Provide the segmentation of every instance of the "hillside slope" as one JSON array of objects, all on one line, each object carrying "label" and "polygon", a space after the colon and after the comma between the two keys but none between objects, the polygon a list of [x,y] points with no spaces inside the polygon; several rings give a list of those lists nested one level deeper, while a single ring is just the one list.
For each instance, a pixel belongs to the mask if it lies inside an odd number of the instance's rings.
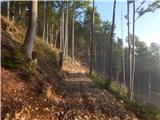
[{"label": "hillside slope", "polygon": [[61,120],[141,120],[146,119],[141,115],[133,110],[123,103],[119,101],[115,98],[107,91],[94,84],[90,79],[86,77],[84,73],[84,69],[79,65],[74,64],[74,65],[69,62],[64,62],[64,69],[69,75],[64,78],[59,76],[63,76],[64,72],[60,71],[59,67],[57,64],[57,54],[47,45],[42,45],[39,39],[37,37],[34,49],[34,60],[30,63],[26,62],[25,57],[20,51],[24,36],[21,31],[23,30],[10,23],[6,20],[7,19],[2,17],[2,38],[1,42],[2,48],[2,63],[1,74],[2,94],[1,98],[2,104],[2,119],[9,120]]}]

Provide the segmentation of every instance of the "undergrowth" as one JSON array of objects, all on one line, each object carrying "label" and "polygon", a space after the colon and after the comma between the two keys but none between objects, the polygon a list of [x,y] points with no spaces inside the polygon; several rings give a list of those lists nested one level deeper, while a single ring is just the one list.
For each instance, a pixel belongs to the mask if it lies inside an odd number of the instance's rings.
[{"label": "undergrowth", "polygon": [[122,101],[124,101],[122,102],[128,105],[128,106],[134,110],[135,110],[143,115],[144,115],[144,117],[148,120],[159,120],[159,118],[157,118],[157,116],[160,112],[159,110],[151,105],[141,104],[136,101],[131,101],[126,94],[118,84],[113,81],[111,81],[102,76],[98,75],[95,72],[94,74],[90,76],[87,74],[88,77],[94,82],[99,85],[103,88],[107,90],[118,99]]},{"label": "undergrowth", "polygon": [[49,45],[50,44],[42,44],[42,40],[39,38],[37,36],[35,41],[34,48],[34,52],[38,55],[36,56],[44,57],[46,61],[50,62],[54,64],[58,67],[58,63],[57,65],[58,61],[58,55],[56,54],[57,53],[52,50],[51,49]]},{"label": "undergrowth", "polygon": [[11,52],[11,55],[7,55],[8,53],[7,52],[3,53],[2,54],[4,58],[2,60],[2,66],[9,69],[16,69],[23,65],[23,64],[27,63],[27,58],[26,57],[20,50],[14,49],[14,50],[9,52]]},{"label": "undergrowth", "polygon": [[[19,34],[15,34],[16,39],[12,39],[12,36],[10,40],[12,41],[12,40],[19,44],[6,47],[7,46],[2,46],[4,47],[1,52],[2,54],[2,59],[1,63],[3,68],[14,70],[18,70],[18,69],[23,71],[23,73],[22,77],[27,80],[29,80],[31,76],[32,76],[36,73],[39,66],[39,63],[41,63],[45,64],[49,66],[52,65],[55,72],[59,72],[60,70],[59,66],[57,60],[58,62],[58,54],[52,50],[51,51],[51,46],[50,48],[49,44],[42,44],[42,39],[36,36],[35,38],[34,47],[32,55],[32,60],[29,60],[23,52],[21,47],[23,43],[25,34],[21,32]],[[22,27],[21,30],[22,31],[24,31]],[[3,38],[4,40],[6,39],[4,38]]]}]

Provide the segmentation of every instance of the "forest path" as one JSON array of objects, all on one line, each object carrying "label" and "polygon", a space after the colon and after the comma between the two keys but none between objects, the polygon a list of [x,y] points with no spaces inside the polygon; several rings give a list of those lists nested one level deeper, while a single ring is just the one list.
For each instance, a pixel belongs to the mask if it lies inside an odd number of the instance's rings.
[{"label": "forest path", "polygon": [[[78,63],[73,64],[70,62],[65,61],[64,63],[64,67],[63,69],[69,73],[68,77],[64,80],[64,86],[65,86],[62,97],[66,100],[68,100],[76,104],[72,106],[72,108],[68,111],[71,111],[75,109],[75,106],[80,110],[78,117],[75,117],[75,120],[89,120],[87,119],[96,120],[137,120],[140,118],[134,112],[125,105],[119,101],[114,97],[106,90],[101,88],[90,80],[86,75],[85,72],[86,72],[85,68]],[[84,115],[80,115],[80,114],[82,114]],[[86,114],[89,113],[88,115]]]}]

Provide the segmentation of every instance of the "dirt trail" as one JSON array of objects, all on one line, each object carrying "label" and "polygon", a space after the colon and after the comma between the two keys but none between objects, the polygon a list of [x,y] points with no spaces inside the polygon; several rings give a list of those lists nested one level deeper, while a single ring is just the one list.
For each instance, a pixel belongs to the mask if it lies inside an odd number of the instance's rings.
[{"label": "dirt trail", "polygon": [[[65,62],[64,66],[64,70],[68,72],[69,72],[69,77],[64,80],[64,84],[65,86],[62,97],[66,100],[70,100],[76,102],[76,104],[79,104],[78,108],[84,115],[80,116],[82,115],[78,115],[79,119],[78,118],[76,119],[81,120],[82,118],[88,120],[88,119],[106,120],[136,120],[140,119],[142,120],[144,118],[139,118],[139,116],[137,115],[123,104],[115,99],[109,92],[104,89],[101,88],[90,80],[85,74],[85,68],[81,67],[80,64],[76,65],[77,64],[72,65],[71,62]],[[86,113],[90,114],[89,115],[88,117]],[[73,108],[71,110],[75,108],[73,106]],[[84,116],[85,116],[87,117],[85,118]]]}]

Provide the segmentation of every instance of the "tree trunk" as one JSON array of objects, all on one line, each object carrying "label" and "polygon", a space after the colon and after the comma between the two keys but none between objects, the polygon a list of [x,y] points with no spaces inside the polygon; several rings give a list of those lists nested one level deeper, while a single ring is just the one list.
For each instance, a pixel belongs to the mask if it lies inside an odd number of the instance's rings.
[{"label": "tree trunk", "polygon": [[57,45],[57,41],[60,30],[60,27],[56,32],[56,36],[54,45],[55,49]]},{"label": "tree trunk", "polygon": [[74,10],[73,12],[72,25],[72,58],[74,64]]},{"label": "tree trunk", "polygon": [[43,20],[44,20],[43,23],[43,38],[42,42],[44,45],[45,37],[45,0],[44,2],[44,7]]},{"label": "tree trunk", "polygon": [[125,88],[126,86],[126,76],[125,71],[126,73],[125,66],[125,48],[123,51],[123,83]]},{"label": "tree trunk", "polygon": [[10,22],[10,1],[8,0],[7,3],[7,17]]},{"label": "tree trunk", "polygon": [[65,58],[66,59],[67,59],[68,53],[68,11],[69,7],[68,9],[69,5],[68,7],[68,1],[67,3],[66,10],[67,8],[66,14],[66,18],[65,31],[65,51],[64,49],[65,53],[64,51],[65,56],[64,54]]},{"label": "tree trunk", "polygon": [[112,80],[112,46],[114,31],[115,17],[116,1],[117,0],[114,0],[113,12],[112,21],[111,35],[110,44],[110,48],[109,57],[110,55],[109,60],[109,79]]},{"label": "tree trunk", "polygon": [[60,13],[61,11],[60,22],[60,60],[59,63],[60,61],[60,66],[62,69],[63,65],[63,61],[64,47],[64,1],[62,0],[61,2],[61,6]]},{"label": "tree trunk", "polygon": [[33,0],[31,3],[31,6],[30,11],[31,9],[29,23],[26,36],[23,46],[22,50],[23,48],[23,50],[26,54],[29,59],[32,59],[32,53],[33,47],[35,36],[36,27],[37,19],[37,7],[38,5],[37,0]]},{"label": "tree trunk", "polygon": [[62,53],[63,55],[64,50],[63,52],[64,48],[64,1],[61,1],[61,10],[60,23],[60,50]]},{"label": "tree trunk", "polygon": [[117,83],[119,83],[119,75],[118,70],[116,75],[117,77],[116,76],[117,79]]},{"label": "tree trunk", "polygon": [[104,48],[103,49],[104,53],[103,57],[104,55],[104,62],[103,67],[104,65],[104,71],[106,74],[107,76],[107,43],[108,45],[107,40],[108,42],[107,38],[105,41],[104,39],[104,45],[103,43]]},{"label": "tree trunk", "polygon": [[126,81],[125,68],[125,49],[124,46],[123,48],[124,44],[123,40],[124,42],[123,38],[124,40],[123,33],[123,16],[122,12],[123,14],[122,9],[122,5],[121,7],[121,30],[122,38],[122,42],[123,54],[122,52],[123,56],[122,55],[123,59],[123,84],[125,89],[126,87]]},{"label": "tree trunk", "polygon": [[97,56],[97,44],[95,42],[95,45],[94,54],[95,52],[94,57],[94,61],[96,65],[97,62],[97,58],[96,60]]},{"label": "tree trunk", "polygon": [[93,56],[93,45],[94,41],[93,43],[94,37],[94,20],[95,8],[94,7],[95,1],[93,0],[93,4],[92,17],[91,27],[92,33],[91,31],[92,35],[91,39],[92,37],[91,42],[91,46],[90,50],[91,48],[90,53],[91,51],[90,58],[90,70],[89,74],[91,77],[92,73],[92,69],[93,65],[92,66]]},{"label": "tree trunk", "polygon": [[132,66],[131,62],[132,64],[131,57],[132,59],[131,54],[131,44],[129,36],[130,38],[130,27],[129,23],[130,25],[129,16],[129,0],[127,0],[127,16],[128,24],[127,22],[128,28],[128,45],[129,49],[128,54],[129,52],[128,56],[129,54],[129,67],[128,65],[129,69],[129,88],[128,89],[129,91],[128,92],[130,97],[131,93],[130,95],[131,91],[131,86],[132,80],[131,82],[132,78]]},{"label": "tree trunk", "polygon": [[48,20],[47,22],[47,26],[46,37],[47,37],[46,40],[47,45],[49,42],[49,38],[48,40],[49,35],[48,37],[49,33],[48,35],[49,32],[48,27]]},{"label": "tree trunk", "polygon": [[50,33],[49,35],[50,37],[49,36],[50,40],[49,38],[51,50],[53,47],[53,24],[52,22],[50,29],[50,30],[49,34]]},{"label": "tree trunk", "polygon": [[[53,48],[54,40],[54,34],[53,36],[54,32],[54,27],[52,22],[51,33],[50,31],[51,41],[51,48]],[[52,16],[52,18],[53,18],[53,17]]]},{"label": "tree trunk", "polygon": [[[23,3],[19,2],[18,7],[18,13],[20,20],[19,19],[18,24],[21,24],[19,23],[23,21],[23,19],[22,8],[22,4]],[[24,23],[22,23],[22,27],[24,27],[23,24]],[[14,22],[14,18],[12,21]],[[14,16],[13,15],[13,17],[14,17]]]},{"label": "tree trunk", "polygon": [[88,62],[90,65],[90,43],[87,47],[87,52]]},{"label": "tree trunk", "polygon": [[91,57],[91,47],[92,35],[91,24],[90,22],[89,29],[90,29],[89,32],[89,39],[88,52],[88,59],[89,63],[88,61],[89,65],[90,65],[90,60],[91,62],[90,57],[91,59],[90,55]]},{"label": "tree trunk", "polygon": [[103,65],[103,74],[106,68],[105,64],[106,62],[105,63],[106,58],[105,54],[106,56],[105,52],[106,54],[106,46],[107,45],[103,44],[103,62],[102,67]]},{"label": "tree trunk", "polygon": [[135,1],[133,1],[133,52],[132,50],[133,59],[132,68],[133,66],[132,71],[132,81],[131,94],[131,101],[133,98],[134,86],[134,82],[135,68]]},{"label": "tree trunk", "polygon": [[52,38],[53,42],[52,43],[52,48],[54,48],[55,38],[54,34],[55,36],[54,32],[54,28],[55,29],[53,25],[52,34]]},{"label": "tree trunk", "polygon": [[150,85],[151,79],[151,73],[149,71],[148,80],[148,90],[149,100],[151,96],[151,83]]},{"label": "tree trunk", "polygon": [[60,20],[60,53],[61,51],[63,55],[63,49],[64,45],[63,47],[64,39],[64,1],[62,0],[61,2],[61,6],[60,10],[61,8],[60,13],[61,11]]},{"label": "tree trunk", "polygon": [[[62,50],[62,13],[60,16],[60,37],[59,46],[61,52]],[[61,8],[62,10],[62,5]]]}]

